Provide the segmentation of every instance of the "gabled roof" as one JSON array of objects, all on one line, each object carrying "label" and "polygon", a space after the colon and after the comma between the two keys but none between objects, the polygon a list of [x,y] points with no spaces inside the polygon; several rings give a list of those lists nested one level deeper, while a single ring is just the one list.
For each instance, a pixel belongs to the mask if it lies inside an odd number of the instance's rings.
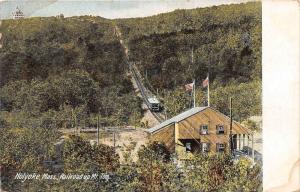
[{"label": "gabled roof", "polygon": [[165,121],[158,125],[147,130],[147,132],[152,133],[153,133],[170,124],[181,121],[195,114],[204,110],[210,107],[197,107],[190,109],[176,116],[172,117],[172,118]]},{"label": "gabled roof", "polygon": [[159,103],[158,99],[154,97],[150,98],[148,98],[148,101],[151,103]]},{"label": "gabled roof", "polygon": [[[208,108],[210,108],[216,112],[220,114],[230,121],[230,118],[224,114],[215,109],[211,107],[205,106],[207,107],[198,107],[192,108],[176,116],[172,117],[172,118],[165,121],[153,127],[146,130],[148,132],[152,134],[153,133],[167,126],[168,125],[172,124],[176,122],[179,122],[191,116],[203,111]],[[238,125],[243,128],[243,130],[249,133],[251,132],[250,130],[245,127],[244,127],[237,122],[235,121],[233,121],[233,123]]]}]

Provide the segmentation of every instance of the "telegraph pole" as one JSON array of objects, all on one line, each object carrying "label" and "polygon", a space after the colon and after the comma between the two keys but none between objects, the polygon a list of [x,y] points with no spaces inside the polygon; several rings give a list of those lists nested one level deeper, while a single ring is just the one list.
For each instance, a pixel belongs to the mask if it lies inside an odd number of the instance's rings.
[{"label": "telegraph pole", "polygon": [[99,129],[99,115],[97,115],[97,145],[99,145],[100,136]]},{"label": "telegraph pole", "polygon": [[232,102],[232,97],[230,97],[230,132],[229,136],[230,144],[230,151],[232,155],[233,153],[233,149],[234,151],[233,147],[232,134],[232,124],[233,120],[232,115],[233,117]]},{"label": "telegraph pole", "polygon": [[165,120],[167,120],[167,116],[166,109],[164,109],[164,112]]},{"label": "telegraph pole", "polygon": [[191,61],[193,65],[194,62],[194,47],[192,45],[192,53],[191,54],[192,60]]},{"label": "telegraph pole", "polygon": [[74,114],[74,110],[72,107],[71,112],[71,123],[72,121],[71,127],[73,128],[74,134],[75,135],[76,135],[76,131],[75,128],[76,130],[75,125],[75,119]]},{"label": "telegraph pole", "polygon": [[76,114],[75,112],[74,119],[75,123],[75,127],[76,135],[80,135],[78,133],[78,127]]},{"label": "telegraph pole", "polygon": [[115,135],[115,130],[113,133],[113,142],[114,152],[115,150],[115,142],[116,144]]},{"label": "telegraph pole", "polygon": [[207,97],[208,103],[208,107],[210,107],[210,87],[209,86],[210,82],[209,77],[209,73],[207,73],[208,82],[207,89]]},{"label": "telegraph pole", "polygon": [[196,90],[195,86],[196,88],[195,83],[195,78],[193,81],[193,105],[194,109],[196,106],[195,95],[195,91]]},{"label": "telegraph pole", "polygon": [[252,131],[251,137],[252,143],[252,147],[251,145],[252,149],[252,157],[253,163],[255,159],[255,155],[254,152],[255,154],[254,147],[254,135]]}]

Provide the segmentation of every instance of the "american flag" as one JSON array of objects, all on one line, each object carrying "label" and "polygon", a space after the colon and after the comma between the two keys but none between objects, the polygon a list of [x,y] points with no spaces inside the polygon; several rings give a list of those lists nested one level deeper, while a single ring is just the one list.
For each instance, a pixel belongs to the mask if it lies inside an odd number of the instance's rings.
[{"label": "american flag", "polygon": [[204,88],[208,86],[209,82],[209,77],[207,77],[202,83],[202,85]]},{"label": "american flag", "polygon": [[191,84],[186,84],[185,86],[185,90],[188,91],[192,91],[194,86],[194,83],[189,83]]}]

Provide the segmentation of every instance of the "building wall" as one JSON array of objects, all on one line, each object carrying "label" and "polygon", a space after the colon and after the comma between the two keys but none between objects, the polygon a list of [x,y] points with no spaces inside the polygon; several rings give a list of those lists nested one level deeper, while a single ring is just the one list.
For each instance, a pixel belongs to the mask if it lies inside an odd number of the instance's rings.
[{"label": "building wall", "polygon": [[[177,143],[176,147],[176,151],[181,154],[184,154],[185,148],[182,141],[186,139],[193,139],[201,143],[206,142],[204,143],[209,143],[210,147],[209,146],[210,152],[215,153],[217,152],[217,143],[225,144],[225,150],[228,151],[230,146],[229,145],[230,123],[230,119],[224,115],[208,107],[207,109],[183,120],[177,123],[178,129],[178,134],[176,142]],[[232,134],[246,134],[250,131],[235,122],[233,124]],[[200,134],[201,125],[208,125],[208,134],[204,135]],[[225,130],[225,134],[217,134],[216,127],[218,125],[223,125]],[[187,155],[190,156],[190,152],[188,152]],[[201,145],[198,146],[201,147]]]},{"label": "building wall", "polygon": [[161,130],[152,134],[150,137],[150,142],[160,142],[165,144],[166,146],[172,153],[175,152],[175,135],[174,130],[175,132],[174,125],[175,124],[170,124]]},{"label": "building wall", "polygon": [[[217,143],[225,144],[225,151],[229,151],[230,147],[229,145],[230,123],[230,119],[221,113],[210,108],[206,109],[179,122],[174,123],[154,133],[150,137],[150,142],[158,141],[159,142],[165,143],[168,148],[171,152],[176,152],[179,159],[189,159],[194,156],[193,152],[197,151],[202,151],[202,143],[209,143],[209,150],[212,154],[217,152]],[[233,122],[232,134],[250,134],[249,130],[241,126],[240,124]],[[208,125],[208,134],[204,135],[200,134],[200,125]],[[225,129],[225,134],[217,134],[216,127],[218,125],[223,125]],[[186,151],[185,143],[189,142],[192,143],[192,152]]]}]

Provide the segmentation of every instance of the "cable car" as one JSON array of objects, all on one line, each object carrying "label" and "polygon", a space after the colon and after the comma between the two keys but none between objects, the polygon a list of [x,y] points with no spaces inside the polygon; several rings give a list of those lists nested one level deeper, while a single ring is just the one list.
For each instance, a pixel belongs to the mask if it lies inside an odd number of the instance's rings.
[{"label": "cable car", "polygon": [[148,100],[149,106],[151,111],[155,111],[157,112],[161,110],[162,108],[160,104],[160,103],[157,98],[153,97],[152,98],[148,98]]}]

